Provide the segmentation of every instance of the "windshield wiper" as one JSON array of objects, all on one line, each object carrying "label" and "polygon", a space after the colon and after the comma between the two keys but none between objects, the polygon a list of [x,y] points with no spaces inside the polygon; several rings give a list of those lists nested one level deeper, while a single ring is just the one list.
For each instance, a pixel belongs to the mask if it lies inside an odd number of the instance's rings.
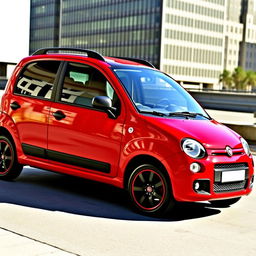
[{"label": "windshield wiper", "polygon": [[138,111],[141,113],[145,113],[154,115],[159,116],[167,116],[167,114],[161,112],[155,111]]},{"label": "windshield wiper", "polygon": [[190,117],[194,118],[198,115],[210,120],[210,118],[209,117],[202,114],[203,113],[198,113],[185,111],[183,112],[173,112],[169,113],[169,116],[179,116],[186,117]]}]

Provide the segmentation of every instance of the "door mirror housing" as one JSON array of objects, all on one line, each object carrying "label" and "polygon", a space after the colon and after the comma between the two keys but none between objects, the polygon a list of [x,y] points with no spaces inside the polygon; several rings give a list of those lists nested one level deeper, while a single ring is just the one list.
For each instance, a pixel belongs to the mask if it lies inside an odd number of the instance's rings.
[{"label": "door mirror housing", "polygon": [[112,100],[107,96],[97,96],[92,99],[92,105],[94,108],[103,110],[107,113],[110,118],[115,119],[117,118],[117,109],[113,107],[112,106]]},{"label": "door mirror housing", "polygon": [[92,99],[92,106],[99,109],[104,109],[104,110],[112,107],[112,100],[107,96],[97,96]]}]

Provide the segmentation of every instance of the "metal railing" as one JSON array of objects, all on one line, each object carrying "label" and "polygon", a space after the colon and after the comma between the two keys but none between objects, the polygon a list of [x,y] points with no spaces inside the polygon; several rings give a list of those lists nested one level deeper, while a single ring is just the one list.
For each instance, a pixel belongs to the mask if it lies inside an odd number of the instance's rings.
[{"label": "metal railing", "polygon": [[197,90],[192,89],[187,91],[205,108],[218,110],[235,111],[240,112],[255,113],[256,111],[256,93],[252,92],[239,91],[229,91],[223,90],[219,91],[215,90]]}]

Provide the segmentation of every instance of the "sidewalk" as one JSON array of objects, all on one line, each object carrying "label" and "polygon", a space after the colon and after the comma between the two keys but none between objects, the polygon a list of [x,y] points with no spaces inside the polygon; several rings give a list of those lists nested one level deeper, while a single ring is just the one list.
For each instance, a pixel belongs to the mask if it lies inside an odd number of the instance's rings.
[{"label": "sidewalk", "polygon": [[249,145],[252,153],[254,155],[256,155],[256,145],[255,144],[253,145]]},{"label": "sidewalk", "polygon": [[73,256],[78,254],[73,254],[47,244],[32,239],[18,234],[0,227],[0,239],[1,255],[4,256],[19,256],[23,255],[30,256],[49,256],[47,255],[56,256]]}]

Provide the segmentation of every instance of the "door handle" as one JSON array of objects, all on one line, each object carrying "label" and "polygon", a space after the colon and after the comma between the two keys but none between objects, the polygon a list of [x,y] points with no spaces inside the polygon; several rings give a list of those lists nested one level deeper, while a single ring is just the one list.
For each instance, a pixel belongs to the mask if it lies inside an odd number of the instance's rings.
[{"label": "door handle", "polygon": [[53,115],[56,120],[60,120],[65,118],[67,116],[61,111],[59,110],[55,112],[54,111]]},{"label": "door handle", "polygon": [[18,105],[20,104],[15,101],[10,104],[11,109],[16,110],[20,108],[22,106]]}]

